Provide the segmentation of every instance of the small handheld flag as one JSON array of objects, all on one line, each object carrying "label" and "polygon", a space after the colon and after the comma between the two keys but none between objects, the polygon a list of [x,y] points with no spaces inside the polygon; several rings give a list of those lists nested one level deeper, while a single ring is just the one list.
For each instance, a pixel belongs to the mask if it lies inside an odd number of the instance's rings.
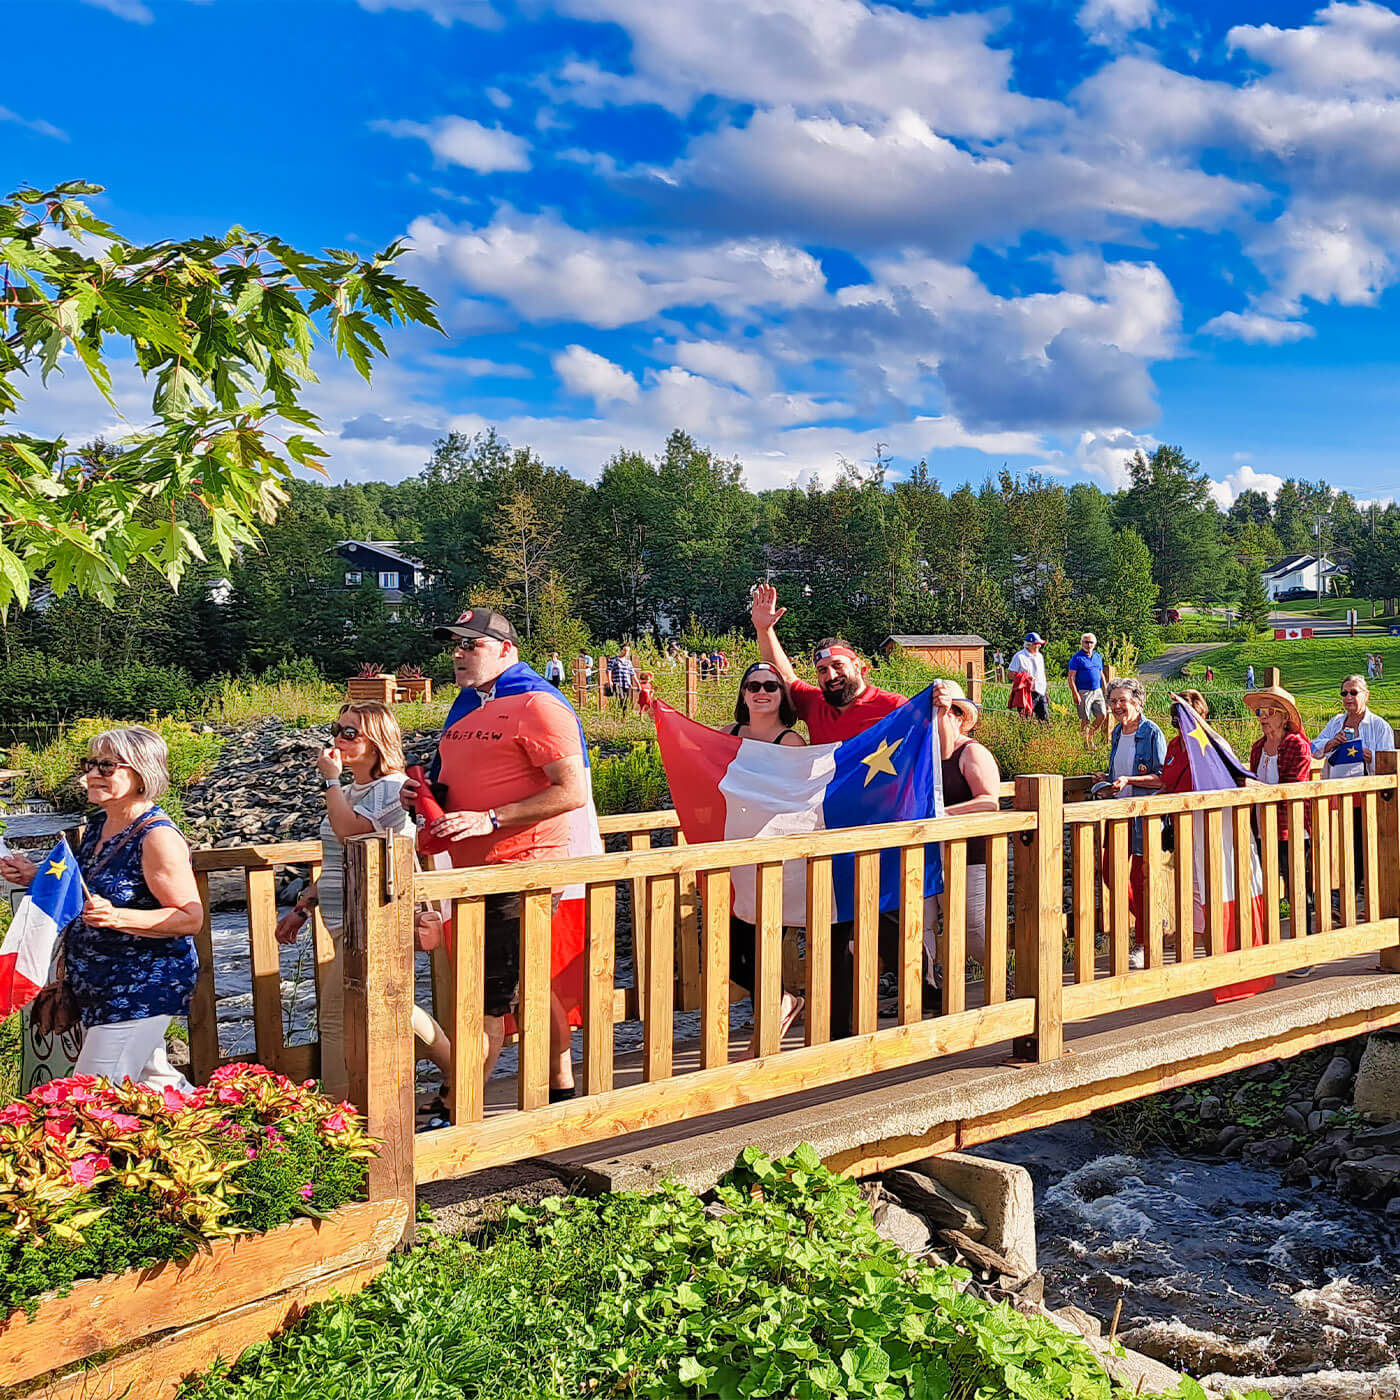
[{"label": "small handheld flag", "polygon": [[39,863],[39,870],[22,901],[0,948],[0,1020],[29,1003],[47,982],[59,935],[81,913],[86,895],[77,862],[64,837]]}]

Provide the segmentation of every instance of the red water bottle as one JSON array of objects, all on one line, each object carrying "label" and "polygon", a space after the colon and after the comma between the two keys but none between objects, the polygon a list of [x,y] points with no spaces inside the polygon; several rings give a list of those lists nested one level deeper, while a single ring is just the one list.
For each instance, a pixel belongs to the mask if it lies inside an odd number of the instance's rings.
[{"label": "red water bottle", "polygon": [[431,825],[446,814],[433,792],[423,764],[413,764],[406,767],[405,774],[417,784],[416,794],[409,806],[417,828],[417,848],[421,854],[430,855],[447,851],[451,843],[449,839],[433,835],[430,830]]}]

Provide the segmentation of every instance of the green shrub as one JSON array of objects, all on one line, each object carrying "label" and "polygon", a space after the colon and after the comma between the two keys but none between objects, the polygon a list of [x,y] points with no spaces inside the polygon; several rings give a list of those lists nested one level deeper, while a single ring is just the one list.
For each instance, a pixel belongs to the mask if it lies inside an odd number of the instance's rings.
[{"label": "green shrub", "polygon": [[603,760],[592,765],[594,800],[600,815],[661,810],[670,805],[667,778],[658,747],[654,741],[633,743],[630,752],[622,756]]},{"label": "green shrub", "polygon": [[1120,1394],[1085,1344],[1047,1321],[961,1292],[964,1270],[929,1267],[879,1237],[857,1183],[828,1172],[807,1145],[776,1162],[751,1147],[718,1192],[719,1213],[674,1183],[647,1195],[545,1201],[539,1208],[512,1207],[503,1226],[484,1247],[444,1238],[391,1262],[385,1274],[362,1294],[318,1308],[305,1325],[246,1351],[232,1372],[224,1365],[186,1384],[185,1400],[404,1400],[417,1396],[507,1400],[564,1400],[588,1395],[674,1400],[690,1397],[786,1397],[790,1400],[938,1400],[942,1397],[1111,1399]]},{"label": "green shrub", "polygon": [[299,685],[318,686],[324,684],[325,680],[315,662],[310,658],[304,656],[280,661],[265,669],[258,678],[259,682],[265,685]]},{"label": "green shrub", "polygon": [[201,692],[187,672],[179,668],[136,663],[125,667],[112,667],[93,661],[63,661],[36,653],[23,654],[0,668],[0,722],[12,726],[35,722],[55,722],[82,715],[103,714],[122,719],[140,719],[153,712],[181,717],[194,712],[201,700]]}]

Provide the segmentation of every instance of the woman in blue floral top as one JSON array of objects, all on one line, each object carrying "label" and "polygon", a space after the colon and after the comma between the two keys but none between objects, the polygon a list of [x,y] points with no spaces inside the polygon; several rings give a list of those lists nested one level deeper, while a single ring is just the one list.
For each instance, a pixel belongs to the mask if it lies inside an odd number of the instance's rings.
[{"label": "woman in blue floral top", "polygon": [[[165,1056],[165,1032],[173,1016],[186,1015],[199,968],[191,935],[202,926],[203,912],[185,840],[156,802],[169,786],[167,746],[158,734],[141,726],[109,730],[92,738],[81,776],[88,800],[100,811],[87,825],[76,856],[89,892],[81,915],[65,933],[66,978],[79,1004],[85,1035],[75,1072],[184,1090],[190,1087]],[[38,867],[22,855],[0,860],[0,871],[15,884],[28,886]]]}]

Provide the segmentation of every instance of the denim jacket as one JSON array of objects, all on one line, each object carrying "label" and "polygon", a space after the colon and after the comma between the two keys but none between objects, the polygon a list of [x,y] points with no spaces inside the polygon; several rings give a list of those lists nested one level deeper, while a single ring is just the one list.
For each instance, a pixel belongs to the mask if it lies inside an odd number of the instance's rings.
[{"label": "denim jacket", "polygon": [[[1160,776],[1165,765],[1167,744],[1163,731],[1152,721],[1144,716],[1140,720],[1132,739],[1134,746],[1132,769],[1133,774],[1143,773]],[[1141,819],[1134,819],[1132,835],[1132,854],[1141,856],[1144,850]],[[1110,748],[1109,771],[1113,771],[1113,760],[1122,735],[1122,724],[1116,724],[1112,732]]]}]

